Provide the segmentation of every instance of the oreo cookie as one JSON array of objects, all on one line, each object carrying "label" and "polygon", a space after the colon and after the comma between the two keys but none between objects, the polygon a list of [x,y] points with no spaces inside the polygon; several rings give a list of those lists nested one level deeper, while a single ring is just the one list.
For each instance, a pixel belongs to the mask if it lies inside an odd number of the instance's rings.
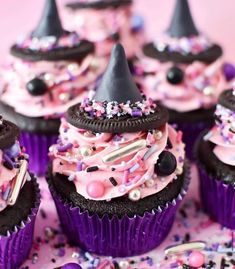
[{"label": "oreo cookie", "polygon": [[223,53],[222,49],[219,45],[215,44],[213,45],[209,48],[204,51],[197,54],[187,53],[189,54],[182,54],[178,52],[174,51],[169,51],[167,48],[162,51],[158,51],[155,46],[154,43],[149,43],[144,45],[143,50],[144,54],[149,57],[154,58],[160,61],[161,62],[166,62],[170,61],[176,63],[182,63],[189,64],[195,61],[199,61],[210,64],[211,63],[215,61],[220,57],[221,57]]},{"label": "oreo cookie", "polygon": [[73,2],[66,4],[66,7],[73,10],[80,9],[85,9],[89,8],[96,9],[117,8],[121,7],[122,6],[126,6],[131,5],[133,1],[131,0],[101,0],[99,1],[79,1]]},{"label": "oreo cookie", "polygon": [[130,133],[142,131],[146,131],[160,128],[165,125],[168,120],[168,114],[167,109],[159,105],[155,108],[154,113],[149,115],[135,118],[130,116],[124,116],[112,119],[106,119],[90,118],[85,115],[79,111],[79,105],[75,105],[68,110],[66,117],[69,123],[78,128],[89,130],[93,132],[102,133],[121,133],[128,132]]},{"label": "oreo cookie", "polygon": [[227,90],[223,92],[222,93],[219,97],[218,103],[226,108],[231,109],[229,110],[235,111],[235,95],[233,89],[228,89],[230,90]]},{"label": "oreo cookie", "polygon": [[19,135],[19,131],[18,127],[14,124],[10,122],[5,120],[1,120],[0,127],[0,148],[1,150],[6,148],[10,148],[15,142],[18,139]]},{"label": "oreo cookie", "polygon": [[88,54],[94,53],[95,49],[95,45],[91,42],[86,40],[81,40],[77,46],[71,47],[56,48],[52,50],[46,51],[34,51],[30,49],[26,48],[21,48],[17,45],[13,45],[10,50],[11,54],[16,57],[20,58],[24,60],[33,61],[59,61],[64,60],[69,61],[69,60],[73,61],[77,61],[79,62],[83,60]]}]

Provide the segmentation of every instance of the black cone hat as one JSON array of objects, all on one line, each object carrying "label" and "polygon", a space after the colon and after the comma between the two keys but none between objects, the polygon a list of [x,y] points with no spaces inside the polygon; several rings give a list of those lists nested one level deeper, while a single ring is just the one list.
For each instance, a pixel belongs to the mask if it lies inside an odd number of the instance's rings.
[{"label": "black cone hat", "polygon": [[104,75],[101,83],[96,92],[94,99],[97,101],[105,101],[109,102],[116,101],[119,103],[125,103],[129,101],[133,103],[140,101],[142,101],[142,97],[140,92],[135,83],[130,72],[125,53],[123,46],[120,44],[116,44],[113,48],[108,66]]},{"label": "black cone hat", "polygon": [[[93,43],[89,41],[85,40],[79,40],[79,42],[70,47],[71,46],[64,46],[52,48],[51,50],[35,50],[28,48],[21,47],[16,44],[12,46],[10,50],[12,55],[18,58],[29,61],[58,61],[63,60],[72,61],[76,61],[80,62],[89,54],[95,52],[95,47]],[[71,33],[63,29],[56,4],[56,0],[45,0],[45,4],[43,13],[39,22],[35,30],[31,34],[30,38],[38,38],[38,39],[50,36],[56,37],[58,41],[61,36],[72,34],[76,35],[76,33]]]},{"label": "black cone hat", "polygon": [[195,36],[199,34],[199,33],[194,23],[189,6],[188,1],[189,0],[177,0],[170,26],[167,32],[171,37],[175,37],[177,38]]},{"label": "black cone hat", "polygon": [[32,37],[43,38],[41,37],[52,36],[59,38],[67,32],[63,29],[61,22],[58,11],[57,5],[55,0],[45,0],[45,4],[43,12],[40,20],[36,28],[32,33]]},{"label": "black cone hat", "polygon": [[[117,133],[146,131],[154,129],[160,128],[168,121],[168,114],[166,109],[158,105],[153,107],[153,113],[146,115],[141,115],[140,117],[136,117],[129,115],[122,115],[111,118],[95,118],[88,115],[80,105],[80,103],[68,109],[66,117],[69,123],[76,127],[98,133]],[[130,107],[134,107],[139,102],[143,102],[143,98],[139,90],[133,80],[128,66],[124,49],[121,44],[116,44],[113,48],[108,66],[104,75],[102,81],[95,94],[93,101],[104,102],[110,102],[115,101],[120,104],[124,103],[125,104],[130,100]]]},{"label": "black cone hat", "polygon": [[[181,53],[176,51],[172,51],[166,47],[163,51],[158,50],[153,42],[144,45],[143,50],[144,54],[149,57],[154,58],[162,62],[166,62],[170,61],[176,63],[191,63],[194,61],[199,61],[207,63],[211,63],[218,59],[222,54],[222,50],[220,46],[216,44],[211,44],[211,46],[200,52],[196,54],[190,53],[192,52],[186,53]],[[166,34],[173,38],[180,38],[184,37],[187,38],[200,35],[196,27],[191,13],[189,5],[188,0],[176,0],[176,4],[175,7],[169,28],[167,29]]]}]

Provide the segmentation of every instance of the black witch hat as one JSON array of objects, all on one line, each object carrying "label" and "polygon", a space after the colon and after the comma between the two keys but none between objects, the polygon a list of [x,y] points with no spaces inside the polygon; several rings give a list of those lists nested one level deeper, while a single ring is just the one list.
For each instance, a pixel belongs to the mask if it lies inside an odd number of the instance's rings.
[{"label": "black witch hat", "polygon": [[235,96],[234,91],[233,89],[229,89],[221,93],[221,95],[219,97],[218,103],[226,108],[235,112]]},{"label": "black witch hat", "polygon": [[[12,55],[26,60],[35,61],[45,60],[49,61],[64,60],[81,60],[88,54],[94,51],[94,44],[85,40],[81,40],[78,44],[73,47],[65,47],[55,48],[51,50],[47,51],[33,50],[29,48],[24,48],[20,47],[16,44],[12,46],[11,51]],[[38,38],[39,40],[46,37],[55,37],[57,40],[63,36],[71,34],[69,31],[64,30],[59,16],[56,0],[45,0],[44,9],[40,20],[35,30],[31,34],[31,38]]]},{"label": "black witch hat", "polygon": [[87,1],[78,1],[80,0],[66,4],[66,7],[72,10],[83,9],[91,8],[94,9],[100,9],[113,8],[117,8],[121,6],[126,6],[131,5],[133,1],[131,0],[111,0]]},{"label": "black witch hat", "polygon": [[[222,55],[222,50],[220,46],[213,44],[208,48],[201,52],[197,54],[187,53],[188,54],[169,50],[167,46],[163,51],[159,51],[156,47],[154,43],[149,43],[144,46],[143,50],[146,55],[150,57],[155,58],[163,62],[169,61],[181,63],[190,63],[196,60],[208,63],[210,63],[214,61]],[[169,28],[167,29],[166,34],[173,38],[179,38],[186,37],[186,38],[198,36],[200,31],[198,31],[191,14],[190,8],[187,0],[176,0],[176,4],[175,7]]]},{"label": "black witch hat", "polygon": [[[132,77],[129,69],[124,49],[121,44],[116,44],[113,48],[108,66],[101,82],[101,83],[97,89],[93,99],[96,101],[105,103],[110,102],[116,102],[120,104],[129,102],[130,106],[135,106],[136,103],[143,102],[143,98]],[[70,108],[67,113],[67,118],[70,123],[78,128],[89,130],[95,132],[117,133],[130,132],[134,132],[154,129],[162,127],[168,120],[168,112],[160,106],[154,107],[154,113],[147,115],[143,115],[137,118],[130,115],[118,116],[114,118],[105,118],[103,119],[91,117],[85,113],[83,109],[80,109],[80,103]]]},{"label": "black witch hat", "polygon": [[0,148],[1,150],[6,149],[11,147],[19,137],[20,132],[18,127],[14,124],[11,122],[4,119],[2,118],[4,117],[0,116]]}]

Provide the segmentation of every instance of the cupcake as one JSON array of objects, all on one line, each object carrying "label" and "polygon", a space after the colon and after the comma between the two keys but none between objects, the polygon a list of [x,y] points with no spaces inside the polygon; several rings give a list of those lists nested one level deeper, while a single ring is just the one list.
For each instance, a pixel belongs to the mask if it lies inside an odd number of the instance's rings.
[{"label": "cupcake", "polygon": [[39,188],[33,175],[28,172],[28,163],[27,156],[24,152],[18,141],[19,133],[19,129],[12,123],[1,118],[0,119],[0,268],[9,269],[19,268],[23,261],[28,257],[31,247],[33,239],[34,225],[36,216],[40,202]]},{"label": "cupcake", "polygon": [[178,125],[179,129],[183,131],[186,144],[186,154],[192,159],[192,146],[199,133],[213,123],[213,112],[219,95],[225,87],[228,82],[234,78],[235,73],[232,66],[229,64],[224,65],[222,57],[222,48],[214,42],[203,33],[198,31],[192,17],[187,0],[177,0],[172,19],[170,25],[165,33],[161,35],[153,42],[148,43],[143,46],[143,51],[142,56],[136,64],[136,73],[143,86],[143,90],[145,94],[162,103],[169,110],[170,122]]},{"label": "cupcake", "polygon": [[226,90],[220,95],[217,107],[215,113],[215,124],[210,131],[206,131],[202,133],[196,144],[195,150],[200,176],[200,187],[202,203],[207,213],[214,219],[222,225],[231,229],[235,229],[235,205],[234,201],[235,197],[235,123],[235,94],[234,90]]},{"label": "cupcake", "polygon": [[91,85],[93,85],[104,71],[106,64],[106,60],[97,58],[94,54],[94,43],[82,39],[74,32],[65,31],[62,27],[55,0],[46,0],[44,10],[40,22],[34,31],[19,41],[11,47],[11,57],[9,62],[5,65],[1,75],[0,106],[0,111],[5,117],[19,126],[22,131],[20,140],[27,149],[31,157],[30,168],[40,176],[44,173],[47,162],[47,154],[49,146],[54,143],[57,139],[60,122],[59,118],[66,112],[67,108],[81,100]]},{"label": "cupcake", "polygon": [[176,131],[167,124],[168,116],[167,110],[144,97],[133,82],[122,45],[116,44],[112,51],[110,61],[103,78],[94,96],[90,99],[86,98],[80,103],[70,108],[61,123],[59,142],[50,148],[51,163],[47,179],[58,213],[62,227],[70,242],[88,251],[101,255],[117,257],[137,255],[148,251],[159,245],[166,237],[173,223],[176,210],[187,190],[189,182],[188,170],[185,160],[184,144],[182,142],[182,133]]},{"label": "cupcake", "polygon": [[66,5],[65,14],[65,22],[68,29],[76,30],[83,37],[92,41],[96,44],[97,52],[102,55],[106,55],[109,57],[113,44],[120,41],[125,46],[127,50],[126,52],[129,59],[133,58],[138,50],[140,49],[143,44],[144,36],[143,25],[143,21],[140,16],[133,14],[132,7],[132,0],[112,0],[108,1],[104,0],[76,0],[78,1],[71,2]]}]

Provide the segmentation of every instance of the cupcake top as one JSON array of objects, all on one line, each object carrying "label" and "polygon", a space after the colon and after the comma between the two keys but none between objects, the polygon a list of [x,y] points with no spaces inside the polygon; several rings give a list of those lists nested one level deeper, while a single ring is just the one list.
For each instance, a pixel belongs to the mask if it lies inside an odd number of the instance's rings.
[{"label": "cupcake top", "polygon": [[19,134],[19,130],[16,125],[3,119],[4,118],[0,117],[0,212],[4,210],[8,206],[14,205],[16,201],[19,194],[20,190],[24,184],[29,178],[27,170],[28,166],[27,156],[20,145],[18,140]]},{"label": "cupcake top", "polygon": [[52,169],[54,173],[64,174],[75,184],[77,192],[87,199],[100,200],[108,200],[126,195],[134,201],[159,192],[183,172],[184,158],[184,146],[181,133],[176,131],[167,124],[168,116],[167,111],[160,106],[153,103],[151,99],[147,99],[140,93],[131,76],[123,47],[119,43],[113,48],[109,64],[102,81],[94,96],[72,107],[68,110],[66,119],[62,120],[58,144],[52,146],[49,151],[53,161]]},{"label": "cupcake top", "polygon": [[[59,16],[55,0],[46,0],[44,10],[42,16],[36,29],[25,38],[13,45],[11,49],[11,54],[15,57],[11,57],[10,61],[5,64],[1,77],[3,87],[1,92],[1,101],[14,108],[16,112],[29,117],[59,118],[67,109],[70,106],[81,100],[87,89],[91,84],[95,83],[98,78],[103,72],[106,64],[106,60],[97,58],[94,54],[94,44],[88,41],[82,39],[74,32],[69,32],[63,29]],[[30,110],[24,108],[30,106]]]},{"label": "cupcake top", "polygon": [[162,35],[154,42],[144,45],[143,50],[143,56],[137,64],[136,69],[137,75],[143,75],[144,92],[155,100],[161,100],[162,104],[167,107],[178,112],[188,112],[200,109],[207,109],[212,107],[216,104],[218,97],[227,84],[233,78],[226,74],[231,71],[232,66],[226,67],[226,71],[223,67],[222,52],[221,47],[214,43],[197,29],[192,17],[187,0],[177,0],[171,23],[166,32]]},{"label": "cupcake top", "polygon": [[217,158],[222,162],[228,165],[235,166],[235,93],[234,89],[230,89],[225,91],[220,95],[217,107],[215,113],[215,126],[209,131],[203,139],[208,140],[215,145],[213,151]]}]

